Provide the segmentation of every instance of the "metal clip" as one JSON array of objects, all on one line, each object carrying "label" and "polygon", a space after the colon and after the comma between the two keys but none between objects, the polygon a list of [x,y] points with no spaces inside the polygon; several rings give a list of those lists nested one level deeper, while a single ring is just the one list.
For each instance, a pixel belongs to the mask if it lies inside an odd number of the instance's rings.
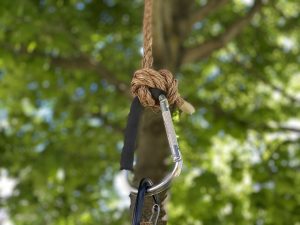
[{"label": "metal clip", "polygon": [[[159,193],[168,188],[172,180],[180,174],[181,172],[182,167],[183,163],[175,131],[173,124],[168,102],[166,97],[164,95],[160,95],[159,98],[160,106],[164,123],[168,141],[170,149],[174,164],[173,169],[170,174],[169,174],[159,183],[153,186],[148,189],[146,195],[155,195]],[[137,188],[130,185],[131,187],[131,192],[136,195],[138,191]],[[128,173],[127,176],[127,180],[129,180],[128,177]]]},{"label": "metal clip", "polygon": [[[154,204],[152,208],[152,212],[151,216],[149,220],[149,223],[152,223],[153,225],[157,225],[158,220],[159,218],[160,212],[160,208],[159,204]],[[154,216],[155,214],[155,218]]]}]

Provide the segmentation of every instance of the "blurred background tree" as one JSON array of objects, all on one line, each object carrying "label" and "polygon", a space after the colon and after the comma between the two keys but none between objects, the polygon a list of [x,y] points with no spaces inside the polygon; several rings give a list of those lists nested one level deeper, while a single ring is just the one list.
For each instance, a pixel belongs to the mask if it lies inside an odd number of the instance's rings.
[{"label": "blurred background tree", "polygon": [[[299,43],[300,39],[299,24],[300,5],[297,0],[260,1],[244,0],[227,1],[223,0],[166,0],[162,1],[154,0],[154,56],[156,68],[168,68],[175,73],[180,82],[180,92],[197,108],[194,116],[175,115],[176,123],[185,164],[182,175],[174,182],[167,208],[169,224],[202,225],[230,224],[247,225],[300,225],[300,153],[300,124],[299,120],[300,96]],[[16,184],[11,194],[0,194],[0,207],[7,212],[15,225],[59,224],[130,224],[128,206],[120,196],[125,187],[119,178],[119,160],[125,124],[130,102],[129,84],[134,71],[140,67],[142,39],[141,28],[143,0],[82,0],[33,0],[23,1],[1,0],[0,5],[0,164],[2,180],[4,176],[11,178]],[[161,118],[156,114],[146,111],[139,139],[136,177],[149,176],[157,182],[167,171],[164,159],[168,154]],[[8,189],[7,183],[1,181],[3,190]],[[166,224],[166,219],[162,219],[159,224]]]}]

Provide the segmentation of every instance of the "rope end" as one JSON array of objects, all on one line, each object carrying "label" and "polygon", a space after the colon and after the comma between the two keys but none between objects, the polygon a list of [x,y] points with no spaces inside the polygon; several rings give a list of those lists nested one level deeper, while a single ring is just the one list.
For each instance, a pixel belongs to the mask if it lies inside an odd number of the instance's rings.
[{"label": "rope end", "polygon": [[184,100],[183,104],[179,107],[182,112],[186,113],[191,115],[192,114],[195,112],[195,107],[194,109],[193,105],[188,102]]}]

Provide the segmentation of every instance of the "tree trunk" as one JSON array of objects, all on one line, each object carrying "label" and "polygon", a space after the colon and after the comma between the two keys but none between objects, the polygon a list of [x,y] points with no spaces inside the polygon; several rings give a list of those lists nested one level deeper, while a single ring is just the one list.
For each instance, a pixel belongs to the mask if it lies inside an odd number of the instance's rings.
[{"label": "tree trunk", "polygon": [[[153,43],[154,69],[168,69],[174,73],[180,67],[181,52],[184,35],[183,37],[184,31],[179,29],[184,28],[184,26],[179,26],[186,17],[182,12],[188,12],[189,9],[184,9],[183,7],[190,7],[192,1],[187,1],[185,2],[177,0],[153,0],[153,13]],[[137,162],[135,170],[135,185],[137,185],[142,178],[149,178],[156,184],[162,180],[168,172],[168,167],[166,164],[166,159],[170,157],[170,152],[163,122],[160,112],[156,113],[146,108],[141,118],[137,143]],[[160,194],[159,198],[161,202],[161,211],[158,224],[163,225],[167,224],[167,214],[165,208],[165,204],[167,197],[167,190]],[[150,217],[153,204],[153,200],[150,196],[145,199],[142,221],[148,221]],[[131,196],[131,210],[134,206],[135,202],[134,196]]]}]

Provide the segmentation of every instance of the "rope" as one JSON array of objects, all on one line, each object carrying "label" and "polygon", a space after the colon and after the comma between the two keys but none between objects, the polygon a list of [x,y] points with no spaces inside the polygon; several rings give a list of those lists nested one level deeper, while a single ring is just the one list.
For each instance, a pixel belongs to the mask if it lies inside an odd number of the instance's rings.
[{"label": "rope", "polygon": [[152,47],[152,27],[153,1],[151,0],[145,0],[144,7],[143,29],[143,39],[144,37],[143,44],[144,42],[143,48],[144,52],[143,59],[143,64],[142,62],[143,68],[151,68],[153,64]]},{"label": "rope", "polygon": [[191,114],[195,111],[193,106],[182,98],[178,92],[178,82],[173,76],[171,72],[167,70],[161,70],[157,71],[152,68],[153,64],[152,43],[152,24],[153,4],[153,0],[145,0],[144,9],[143,28],[143,32],[144,42],[143,47],[144,51],[142,64],[143,68],[135,72],[131,84],[131,92],[134,96],[138,96],[141,103],[144,107],[149,107],[156,111],[159,109],[159,103],[154,100],[148,88],[156,88],[161,90],[165,92],[168,100],[169,104],[173,105],[174,104],[184,112]]},{"label": "rope", "polygon": [[168,99],[169,104],[174,104],[179,107],[185,102],[180,96],[177,90],[178,83],[176,79],[174,79],[172,74],[167,70],[162,70],[156,71],[149,68],[144,68],[146,69],[137,70],[134,75],[131,85],[131,90],[134,96],[138,96],[140,101],[144,107],[150,107],[158,109],[159,107],[158,103],[154,100],[150,92],[149,88],[157,88],[165,92]]}]

